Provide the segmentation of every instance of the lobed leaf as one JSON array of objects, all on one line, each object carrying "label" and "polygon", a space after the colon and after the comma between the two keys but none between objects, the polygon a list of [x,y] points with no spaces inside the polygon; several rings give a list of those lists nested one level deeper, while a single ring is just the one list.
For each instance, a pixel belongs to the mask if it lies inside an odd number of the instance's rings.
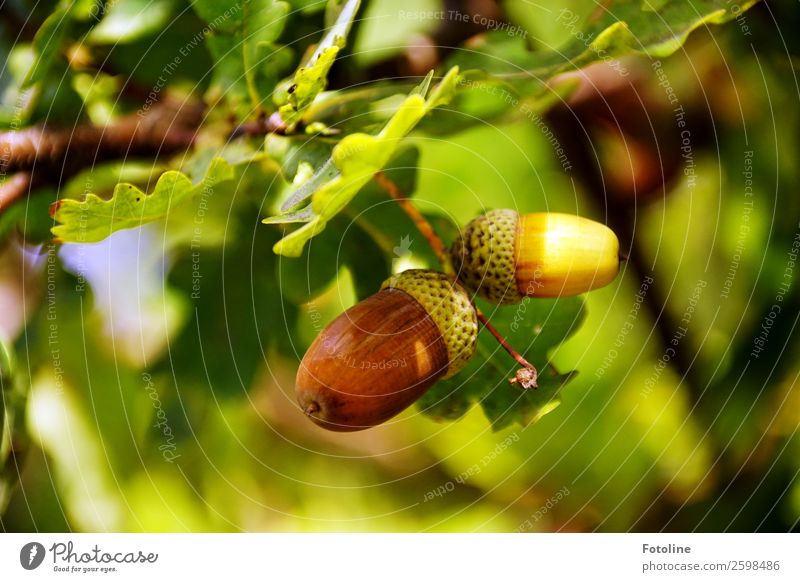
[{"label": "lobed leaf", "polygon": [[[689,0],[682,2],[662,2],[656,6],[636,0],[618,0],[608,7],[598,6],[594,3],[576,3],[569,8],[542,11],[541,18],[554,27],[565,30],[571,38],[566,45],[555,50],[535,52],[528,51],[523,39],[500,33],[490,35],[492,42],[487,42],[480,50],[457,54],[453,62],[465,68],[477,68],[496,74],[515,76],[541,86],[557,74],[566,70],[578,69],[595,62],[605,61],[611,63],[620,57],[635,54],[643,54],[656,57],[665,57],[679,49],[692,31],[710,24],[721,24],[736,18],[740,13],[754,5],[759,0],[746,0],[735,6],[726,0]],[[624,67],[619,65],[618,69],[624,76]]]},{"label": "lobed leaf", "polygon": [[210,90],[210,101],[223,97],[241,118],[261,111],[262,106],[274,89],[279,75],[287,64],[290,51],[275,44],[286,24],[289,6],[286,2],[274,0],[245,0],[241,3],[231,3],[218,0],[196,0],[193,4],[194,11],[207,23],[207,45],[214,59],[214,65]]},{"label": "lobed leaf", "polygon": [[204,179],[194,186],[188,176],[178,171],[170,171],[162,174],[151,194],[147,194],[132,184],[124,183],[116,185],[112,197],[106,200],[92,193],[87,194],[84,200],[63,199],[51,205],[51,215],[60,224],[52,228],[53,234],[59,242],[79,242],[84,243],[99,242],[118,230],[137,227],[167,217],[170,211],[198,193],[211,191],[216,185],[233,177],[232,167],[224,159],[218,158],[212,162]]},{"label": "lobed leaf", "polygon": [[499,307],[483,303],[479,304],[493,324],[525,358],[538,368],[538,388],[525,390],[508,382],[520,366],[500,346],[488,332],[480,330],[476,354],[468,365],[454,377],[437,383],[418,402],[424,413],[438,420],[456,420],[462,417],[473,404],[479,404],[494,430],[500,430],[514,423],[525,426],[537,420],[557,407],[560,402],[559,391],[577,372],[557,373],[548,361],[548,352],[579,328],[584,318],[583,301],[579,296],[555,300],[547,299],[527,300],[518,305]]},{"label": "lobed leaf", "polygon": [[[301,188],[290,197],[285,209],[295,208],[310,198],[313,213],[304,226],[286,236],[274,246],[275,253],[295,257],[300,255],[306,242],[321,232],[332,218],[342,211],[370,179],[388,163],[397,149],[400,142],[430,110],[447,102],[455,91],[458,78],[458,68],[453,68],[426,98],[418,92],[408,95],[379,134],[375,136],[359,133],[348,135],[333,149],[331,159],[336,168],[336,173],[324,164],[312,178],[312,188]],[[285,221],[282,215],[264,220],[273,223]],[[422,87],[429,83],[427,78]]]},{"label": "lobed leaf", "polygon": [[306,110],[326,87],[328,73],[338,53],[345,46],[347,37],[360,5],[360,0],[331,0],[328,5],[328,20],[333,22],[328,31],[307,61],[297,69],[286,103],[281,106],[279,110],[282,118],[288,126],[292,127],[299,121]]}]

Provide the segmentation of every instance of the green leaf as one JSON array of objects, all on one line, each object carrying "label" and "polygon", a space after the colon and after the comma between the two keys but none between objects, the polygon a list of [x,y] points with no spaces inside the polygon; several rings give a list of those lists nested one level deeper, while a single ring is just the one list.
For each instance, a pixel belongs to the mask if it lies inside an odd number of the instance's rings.
[{"label": "green leaf", "polygon": [[289,89],[288,102],[282,105],[279,110],[282,118],[288,126],[292,127],[301,119],[305,111],[326,87],[328,73],[338,53],[345,45],[347,37],[360,4],[360,0],[330,0],[328,7],[329,17],[335,14],[335,21],[312,54],[295,73],[293,83]]},{"label": "green leaf", "polygon": [[46,76],[53,62],[58,57],[58,52],[66,33],[72,22],[70,7],[63,7],[54,11],[43,23],[34,37],[33,44],[35,59],[22,85],[23,89],[28,88],[40,81]]},{"label": "green leaf", "polygon": [[7,506],[13,489],[21,475],[20,466],[24,459],[24,455],[30,440],[24,430],[24,414],[27,396],[27,390],[15,375],[15,367],[11,349],[0,339],[0,516],[2,516]]},{"label": "green leaf", "polygon": [[[295,305],[283,298],[276,273],[278,257],[269,251],[277,236],[273,229],[258,228],[246,237],[232,237],[221,249],[190,252],[180,259],[170,276],[170,284],[180,289],[192,300],[193,316],[170,349],[170,357],[162,363],[163,372],[177,375],[175,389],[182,393],[200,395],[207,402],[224,395],[242,397],[251,387],[258,370],[265,366],[267,355],[272,349],[281,348],[292,355],[296,349],[289,338],[290,330],[294,328],[297,312]],[[252,215],[247,207],[237,219]]]},{"label": "green leaf", "polygon": [[103,17],[99,24],[90,31],[86,38],[89,43],[98,44],[113,44],[130,42],[153,35],[164,30],[170,23],[174,15],[175,7],[173,0],[167,0],[160,2],[153,2],[149,0],[113,0],[106,5]]},{"label": "green leaf", "polygon": [[87,185],[96,192],[103,193],[111,193],[116,186],[121,182],[137,184],[148,184],[168,169],[161,164],[155,163],[139,162],[135,160],[130,160],[123,162],[112,162],[96,165],[75,175],[60,190],[60,198],[79,199],[88,194]]},{"label": "green leaf", "polygon": [[289,91],[288,103],[280,107],[279,112],[282,118],[290,127],[295,125],[300,119],[305,110],[325,88],[327,84],[327,75],[339,51],[339,46],[331,46],[322,51],[312,65],[298,69],[294,77],[294,82]]},{"label": "green leaf", "polygon": [[595,2],[586,1],[569,3],[569,8],[514,7],[514,13],[538,36],[543,34],[545,46],[553,46],[551,35],[567,37],[566,43],[553,50],[531,50],[525,35],[508,34],[500,30],[487,33],[481,43],[467,51],[457,51],[448,62],[464,69],[464,82],[453,105],[460,114],[436,116],[434,131],[452,133],[482,120],[496,120],[507,114],[524,120],[536,106],[529,105],[545,96],[552,97],[539,104],[553,106],[576,85],[555,87],[552,80],[561,74],[602,62],[625,79],[629,74],[622,57],[638,54],[661,58],[670,55],[683,45],[692,31],[705,26],[727,22],[755,4],[758,0],[748,0],[735,6],[726,0],[692,0],[684,2],[663,2],[656,6],[635,0],[617,0],[611,9],[599,9]]},{"label": "green leaf", "polygon": [[[258,72],[263,60],[270,58],[270,53],[275,52],[273,43],[277,40],[283,29],[289,6],[284,2],[272,2],[265,6],[260,2],[250,1],[243,4],[242,33],[242,52],[245,78],[254,110],[260,112],[262,103],[269,94],[264,95],[262,92],[265,88],[259,86]],[[272,79],[277,82],[277,76]]]},{"label": "green leaf", "polygon": [[280,215],[268,218],[261,221],[265,224],[283,224],[306,223],[313,219],[314,215],[313,208],[309,205],[300,209],[287,212]]},{"label": "green leaf", "polygon": [[[281,136],[272,134],[268,136],[266,142],[266,150],[269,156],[280,165],[281,173],[285,181],[292,185],[292,189],[285,199],[280,200],[280,212],[286,212],[296,209],[309,198],[313,192],[335,176],[337,170],[331,158],[333,145],[326,140],[320,139],[309,139],[305,136]],[[271,207],[269,211],[278,211]]]},{"label": "green leaf", "polygon": [[211,85],[207,98],[212,101],[224,98],[239,117],[253,116],[261,112],[263,104],[273,91],[280,75],[288,64],[291,51],[275,44],[286,24],[289,5],[285,2],[273,0],[246,0],[242,3],[233,4],[218,0],[197,0],[193,5],[194,10],[208,25],[207,45],[214,59]]},{"label": "green leaf", "polygon": [[7,404],[6,403],[6,390],[10,394],[12,383],[12,364],[11,355],[5,343],[0,338],[0,437],[0,468],[8,455],[7,445],[5,437],[6,417]]},{"label": "green leaf", "polygon": [[196,14],[213,30],[227,33],[234,34],[240,31],[243,17],[241,4],[227,0],[194,0],[191,5]]},{"label": "green leaf", "polygon": [[[302,190],[301,195],[294,195],[289,198],[293,206],[297,206],[310,197],[313,216],[304,226],[288,235],[275,245],[274,252],[287,256],[299,256],[306,242],[321,232],[329,220],[341,212],[371,178],[389,162],[397,149],[400,142],[430,110],[447,102],[454,93],[458,78],[458,69],[453,67],[426,100],[418,91],[406,97],[400,106],[378,135],[374,136],[359,133],[348,135],[334,148],[331,159],[338,170],[327,183],[312,177],[314,187]],[[266,219],[273,222],[280,218]],[[325,178],[331,174],[325,170]]]},{"label": "green leaf", "polygon": [[481,302],[479,305],[495,327],[505,336],[510,344],[539,370],[538,388],[525,390],[508,382],[520,365],[512,359],[486,330],[480,330],[476,354],[467,366],[453,378],[439,382],[420,399],[419,404],[424,413],[438,420],[457,420],[466,413],[473,404],[479,404],[495,431],[516,423],[526,426],[556,408],[560,402],[559,391],[574,376],[575,372],[562,374],[555,372],[548,362],[548,352],[578,329],[584,318],[583,300],[578,297],[556,299],[528,299],[517,305],[500,307]]},{"label": "green leaf", "polygon": [[105,200],[90,192],[83,201],[63,199],[53,204],[50,211],[54,219],[61,224],[52,228],[53,235],[61,242],[79,242],[88,243],[100,241],[119,229],[132,228],[167,217],[170,211],[198,193],[212,190],[217,184],[233,178],[233,170],[225,160],[218,158],[211,165],[203,181],[195,186],[184,173],[173,171],[165,172],[159,179],[152,193],[148,195],[132,184],[123,183],[116,186],[110,199]]},{"label": "green leaf", "polygon": [[252,149],[247,140],[237,140],[220,149],[210,148],[197,151],[183,165],[182,170],[195,181],[201,180],[217,162],[217,158],[223,158],[233,167],[233,177],[193,197],[186,203],[172,210],[163,226],[165,237],[164,246],[180,250],[188,247],[193,251],[218,248],[239,235],[246,224],[240,220],[232,220],[233,215],[238,217],[244,207],[249,214],[251,223],[258,223],[259,208],[265,199],[273,198],[272,189],[280,185],[275,164],[261,153]]},{"label": "green leaf", "polygon": [[[332,159],[334,158],[329,158],[320,168],[298,188],[292,194],[283,204],[280,209],[284,212],[288,212],[310,197],[313,193],[319,189],[326,183],[336,177],[339,171]],[[311,208],[310,204],[307,208]]]},{"label": "green leaf", "polygon": [[366,221],[357,221],[351,224],[341,242],[343,260],[350,271],[357,300],[361,300],[377,292],[381,285],[391,274],[391,267],[390,254],[384,252],[379,243],[373,237],[373,230],[364,227]]},{"label": "green leaf", "polygon": [[71,85],[73,72],[66,60],[58,54],[64,47],[66,36],[73,27],[76,9],[74,3],[63,2],[44,21],[37,31],[31,44],[17,43],[8,57],[7,66],[15,81],[0,97],[0,125],[16,128],[36,121],[53,119],[74,120],[81,117],[83,103]]},{"label": "green leaf", "polygon": [[395,111],[400,101],[415,88],[413,82],[395,80],[391,82],[378,82],[350,89],[342,89],[334,91],[328,91],[321,93],[306,112],[305,117],[308,123],[321,122],[336,129],[343,134],[347,134],[359,131],[369,133],[379,131]]},{"label": "green leaf", "polygon": [[541,87],[560,72],[584,67],[595,62],[605,61],[616,67],[620,74],[625,75],[624,66],[613,61],[619,57],[634,54],[664,57],[679,49],[694,29],[711,24],[721,24],[737,17],[740,13],[754,5],[759,0],[746,0],[735,6],[726,0],[689,0],[681,2],[664,2],[656,7],[636,0],[617,0],[611,9],[598,9],[594,2],[575,3],[569,8],[547,10],[528,7],[523,16],[540,27],[551,27],[565,33],[569,39],[565,46],[552,51],[532,52],[527,50],[524,38],[497,31],[489,35],[481,50],[457,54],[453,60],[463,68],[474,67],[493,73],[531,81]]},{"label": "green leaf", "polygon": [[276,257],[276,279],[284,297],[298,305],[305,303],[317,297],[333,280],[339,272],[343,258],[341,244],[347,225],[344,221],[339,221],[334,227],[321,234],[312,244],[307,245],[301,257],[294,259],[289,259],[281,257]]}]

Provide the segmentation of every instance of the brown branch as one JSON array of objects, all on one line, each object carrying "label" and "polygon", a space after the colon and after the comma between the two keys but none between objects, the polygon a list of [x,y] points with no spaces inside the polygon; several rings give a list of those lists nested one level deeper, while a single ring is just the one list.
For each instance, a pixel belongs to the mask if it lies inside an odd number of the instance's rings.
[{"label": "brown branch", "polygon": [[0,177],[0,214],[15,202],[24,198],[30,191],[33,185],[33,176],[28,172],[20,172],[4,180]]},{"label": "brown branch", "polygon": [[67,162],[72,166],[112,159],[138,155],[156,156],[191,147],[195,137],[195,129],[201,120],[202,110],[192,105],[176,109],[165,106],[158,106],[143,114],[131,114],[107,126],[80,125],[73,128],[52,128],[42,126],[0,133],[0,170],[8,173],[37,169],[43,165],[45,170],[60,169]]},{"label": "brown branch", "polygon": [[374,176],[375,181],[395,200],[411,219],[415,224],[417,228],[427,241],[445,272],[452,274],[454,270],[445,245],[426,218],[411,202],[402,192],[398,186],[382,172],[378,171]]},{"label": "brown branch", "polygon": [[178,104],[166,103],[154,105],[149,111],[141,110],[137,113],[128,115],[104,127],[86,124],[70,128],[56,128],[41,126],[0,133],[0,177],[14,174],[4,186],[0,206],[0,213],[4,212],[11,204],[29,194],[36,186],[47,184],[58,186],[65,180],[85,168],[104,161],[134,157],[156,158],[187,149],[193,144],[204,109],[202,104]]},{"label": "brown branch", "polygon": [[[633,237],[640,205],[665,196],[678,168],[675,152],[679,151],[672,108],[665,109],[663,101],[640,101],[646,83],[653,83],[653,73],[638,71],[632,80],[596,65],[582,73],[591,79],[573,98],[576,102],[549,110],[546,121],[557,137],[569,160],[575,177],[594,201],[605,207],[608,224],[619,238],[621,251],[620,258],[626,260],[635,279],[640,281],[653,274],[653,263]],[[602,129],[610,119],[625,134],[621,137],[626,145],[632,143],[631,133],[635,134],[638,142],[647,144],[658,163],[657,179],[643,180],[634,176],[627,184],[611,179],[609,166],[600,159],[592,142],[598,127]],[[643,303],[654,322],[654,329],[663,346],[669,346],[678,323],[668,307],[668,293],[657,279],[649,288]],[[669,363],[686,381],[688,392],[695,404],[700,398],[696,373],[692,367],[692,356],[685,350],[676,350]],[[705,130],[692,130],[693,139],[702,140]],[[632,160],[616,160],[617,165],[632,164]]]},{"label": "brown branch", "polygon": [[229,139],[234,139],[245,135],[252,136],[259,136],[274,133],[274,134],[283,135],[286,133],[288,128],[279,113],[276,112],[268,117],[263,117],[256,121],[243,123],[235,128],[231,134]]}]

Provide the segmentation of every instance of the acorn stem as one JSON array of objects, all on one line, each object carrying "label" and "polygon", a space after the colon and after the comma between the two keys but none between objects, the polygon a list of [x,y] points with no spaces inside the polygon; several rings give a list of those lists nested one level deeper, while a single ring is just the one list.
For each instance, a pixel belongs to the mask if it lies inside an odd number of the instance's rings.
[{"label": "acorn stem", "polygon": [[536,388],[538,372],[534,366],[529,362],[511,346],[503,335],[493,326],[485,315],[480,310],[476,308],[477,318],[514,360],[522,366],[522,369],[517,371],[516,376],[508,381],[512,384],[520,383],[523,388]]},{"label": "acorn stem", "polygon": [[414,223],[416,227],[426,240],[437,258],[444,271],[449,274],[453,274],[454,270],[444,243],[435,231],[430,223],[427,219],[413,204],[403,193],[397,185],[382,172],[380,171],[374,174],[374,178],[377,184],[382,188],[395,200]]}]

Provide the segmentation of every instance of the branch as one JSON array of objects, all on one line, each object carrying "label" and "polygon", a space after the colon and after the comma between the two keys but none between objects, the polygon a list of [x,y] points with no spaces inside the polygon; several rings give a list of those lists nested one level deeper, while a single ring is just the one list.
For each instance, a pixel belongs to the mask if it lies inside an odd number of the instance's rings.
[{"label": "branch", "polygon": [[0,179],[0,214],[15,202],[27,196],[33,185],[33,176],[28,172],[20,172],[5,180]]},{"label": "branch", "polygon": [[435,254],[443,269],[449,274],[453,274],[454,270],[445,245],[426,218],[411,202],[407,197],[405,197],[399,187],[382,172],[377,172],[374,176],[375,181],[395,200],[411,219],[415,224],[417,228],[424,237]]},{"label": "branch", "polygon": [[[652,75],[641,79],[621,79],[616,73],[603,80],[596,77],[604,72],[601,67],[591,71],[595,76],[588,85],[592,90],[586,95],[580,95],[577,103],[552,109],[547,114],[546,119],[570,161],[576,178],[595,201],[605,207],[609,225],[620,240],[621,258],[626,260],[636,279],[640,281],[654,272],[652,262],[635,239],[634,232],[640,204],[654,196],[665,196],[676,167],[669,159],[669,152],[678,151],[671,110],[665,111],[661,102],[650,103],[632,102],[629,94],[646,81],[652,82]],[[598,116],[614,119],[625,132],[653,131],[651,126],[667,128],[669,139],[659,147],[650,143],[657,152],[666,152],[658,180],[639,183],[635,180],[628,186],[618,184],[607,176],[608,168],[603,166],[591,141]],[[663,346],[668,346],[679,324],[668,308],[668,294],[657,279],[650,287],[644,298],[644,305],[654,322],[655,331]],[[669,363],[685,380],[693,404],[699,403],[700,396],[698,379],[691,365],[691,355],[684,350],[676,350]],[[705,132],[692,130],[693,138],[701,139]],[[623,139],[633,139],[624,134]]]},{"label": "branch", "polygon": [[32,170],[61,170],[67,161],[70,168],[99,161],[138,155],[158,156],[190,147],[195,139],[195,130],[201,119],[202,109],[192,105],[176,108],[160,104],[144,115],[131,114],[105,127],[89,125],[80,125],[73,128],[51,128],[44,126],[0,133],[0,172],[9,173]]},{"label": "branch", "polygon": [[41,126],[0,133],[0,181],[5,176],[13,174],[0,188],[0,215],[15,202],[27,196],[39,185],[52,184],[58,187],[62,182],[85,168],[103,161],[140,156],[155,158],[187,149],[193,144],[205,108],[200,103],[186,104],[164,103],[155,105],[151,110],[128,115],[102,128],[88,124],[76,126],[70,129]]},{"label": "branch", "polygon": [[279,113],[276,112],[268,117],[261,117],[258,121],[243,123],[235,128],[231,134],[229,139],[234,139],[244,135],[255,136],[259,136],[273,133],[281,135],[285,134],[288,128],[286,124],[281,117]]}]

